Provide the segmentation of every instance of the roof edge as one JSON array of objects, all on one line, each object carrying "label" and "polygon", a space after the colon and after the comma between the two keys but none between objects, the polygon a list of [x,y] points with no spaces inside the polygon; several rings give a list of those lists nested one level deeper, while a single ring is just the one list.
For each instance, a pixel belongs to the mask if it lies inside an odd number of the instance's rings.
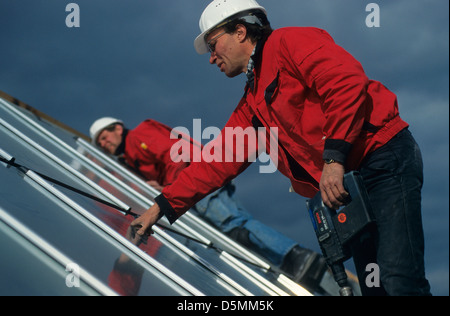
[{"label": "roof edge", "polygon": [[67,125],[42,112],[38,110],[16,98],[0,90],[0,97],[19,107],[24,109],[32,113],[38,117],[43,119],[73,134],[90,142],[90,137]]}]

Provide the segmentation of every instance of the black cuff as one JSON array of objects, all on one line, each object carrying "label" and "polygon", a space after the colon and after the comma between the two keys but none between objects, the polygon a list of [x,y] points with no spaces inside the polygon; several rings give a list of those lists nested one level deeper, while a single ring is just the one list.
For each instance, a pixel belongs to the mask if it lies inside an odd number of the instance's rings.
[{"label": "black cuff", "polygon": [[170,204],[163,194],[161,194],[156,197],[155,196],[155,201],[158,205],[162,214],[165,215],[168,220],[169,220],[170,224],[173,224],[178,218],[178,216],[175,211]]},{"label": "black cuff", "polygon": [[351,144],[342,140],[327,139],[325,142],[325,146],[322,159],[323,158],[324,160],[328,159],[332,159],[339,163],[344,164],[353,144]]}]

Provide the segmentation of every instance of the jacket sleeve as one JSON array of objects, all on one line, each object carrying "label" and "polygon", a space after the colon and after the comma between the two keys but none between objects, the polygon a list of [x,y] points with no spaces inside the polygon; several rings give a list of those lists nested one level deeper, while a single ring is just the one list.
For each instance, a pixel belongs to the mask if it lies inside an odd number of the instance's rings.
[{"label": "jacket sleeve", "polygon": [[[155,200],[162,212],[169,220],[172,223],[196,203],[207,195],[222,187],[246,169],[251,163],[252,157],[256,157],[257,149],[257,141],[249,141],[250,138],[244,137],[240,133],[253,128],[251,121],[251,114],[248,106],[244,98],[243,98],[219,136],[207,144],[202,151],[202,158],[200,162],[193,162],[179,174],[175,182],[163,189],[162,194],[158,196]],[[232,142],[228,139],[233,133],[237,134]]]},{"label": "jacket sleeve", "polygon": [[321,101],[322,111],[325,116],[325,124],[323,130],[324,136],[326,137],[323,155],[324,159],[331,158],[344,164],[353,144],[361,131],[366,113],[366,100],[369,81],[360,63],[340,46],[336,45],[331,37],[325,31],[318,29],[311,29],[305,39],[284,41],[284,46],[296,66],[296,71],[308,87],[317,93]]},{"label": "jacket sleeve", "polygon": [[164,186],[168,185],[174,181],[181,170],[188,166],[188,162],[179,161],[175,162],[171,156],[171,148],[174,141],[170,137],[170,128],[163,124],[152,120],[147,120],[135,130],[129,133],[127,140],[128,145],[126,152],[132,166],[138,169],[147,180],[157,180],[160,185]]}]

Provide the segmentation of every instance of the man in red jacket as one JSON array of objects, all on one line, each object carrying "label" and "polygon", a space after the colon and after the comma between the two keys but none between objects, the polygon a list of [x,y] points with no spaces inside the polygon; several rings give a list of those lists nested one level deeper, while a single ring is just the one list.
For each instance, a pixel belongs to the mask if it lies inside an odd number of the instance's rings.
[{"label": "man in red jacket", "polygon": [[[290,179],[294,191],[309,198],[320,190],[324,203],[333,208],[341,207],[348,195],[343,185],[344,172],[359,170],[368,191],[377,222],[377,233],[354,250],[354,259],[363,294],[416,295],[430,295],[430,287],[425,277],[424,258],[424,239],[421,218],[421,189],[423,181],[423,169],[420,151],[408,129],[408,125],[399,115],[396,96],[379,82],[368,79],[360,63],[335,43],[327,32],[314,28],[291,27],[272,30],[265,9],[253,0],[214,0],[205,10],[200,19],[201,33],[193,43],[198,53],[210,53],[210,64],[215,65],[230,78],[246,72],[248,79],[244,96],[226,124],[224,131],[228,128],[277,128],[278,149],[274,150],[266,145],[272,160],[276,161],[280,172]],[[131,224],[139,234],[151,233],[151,227],[159,216],[165,215],[172,223],[198,200],[245,170],[251,162],[250,156],[258,151],[258,145],[246,140],[237,156],[244,154],[246,159],[229,162],[218,161],[193,163],[181,173],[175,182],[164,189],[153,207]],[[365,269],[369,263],[378,263],[382,285],[379,289],[365,287]],[[266,132],[267,144],[273,135]],[[228,148],[230,143],[213,146]],[[220,142],[223,137],[218,137],[216,142]]]}]

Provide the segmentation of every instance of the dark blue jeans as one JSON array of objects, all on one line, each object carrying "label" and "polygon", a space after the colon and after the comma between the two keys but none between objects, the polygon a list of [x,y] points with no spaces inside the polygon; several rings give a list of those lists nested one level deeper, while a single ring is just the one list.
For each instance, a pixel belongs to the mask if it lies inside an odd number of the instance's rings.
[{"label": "dark blue jeans", "polygon": [[[375,230],[369,234],[363,235],[353,249],[353,256],[363,295],[430,295],[430,285],[425,277],[424,258],[424,238],[421,213],[421,192],[423,181],[423,164],[420,150],[409,130],[405,129],[395,136],[391,141],[368,156],[361,166],[360,171],[369,195],[377,225]],[[380,287],[367,287],[366,282],[373,270],[365,271],[368,263],[375,263],[379,266]]]}]

